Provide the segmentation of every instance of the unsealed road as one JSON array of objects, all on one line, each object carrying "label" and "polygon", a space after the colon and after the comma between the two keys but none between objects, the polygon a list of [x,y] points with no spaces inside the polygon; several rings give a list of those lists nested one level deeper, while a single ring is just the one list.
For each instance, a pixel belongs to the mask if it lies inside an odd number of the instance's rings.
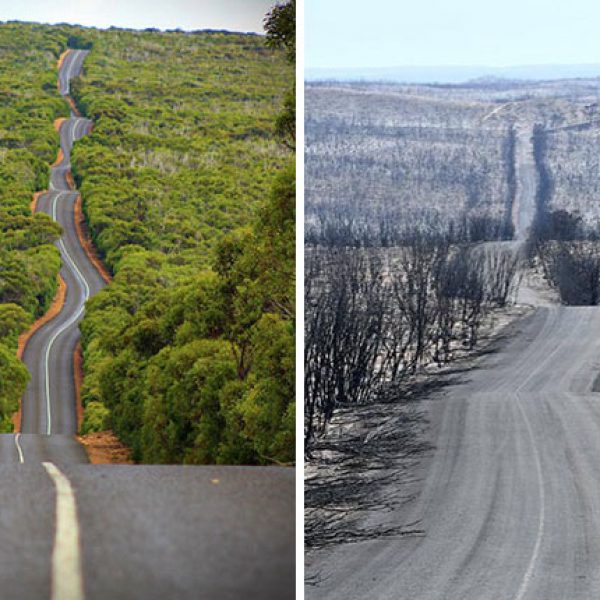
[{"label": "unsealed road", "polygon": [[396,524],[419,522],[425,537],[392,539],[349,545],[319,559],[323,583],[307,590],[310,598],[364,598],[432,600],[538,599],[543,600],[580,600],[600,597],[600,395],[592,390],[600,369],[600,311],[595,307],[542,308],[518,325],[520,331],[496,353],[481,360],[479,367],[464,377],[465,381],[441,398],[431,398],[435,452],[424,469],[424,482],[418,499],[393,516]]},{"label": "unsealed road", "polygon": [[[547,306],[508,327],[507,339],[495,343],[495,352],[479,358],[474,369],[462,375],[460,381],[422,402],[431,419],[429,438],[435,450],[421,461],[415,499],[392,513],[382,515],[386,523],[424,530],[423,537],[397,537],[340,546],[310,557],[311,571],[319,583],[307,587],[307,599],[465,600],[589,600],[600,596],[600,384],[600,308]],[[515,212],[517,240],[523,240],[535,213],[536,173],[522,136],[518,165],[521,203]],[[405,498],[408,486],[397,484],[395,489],[385,488],[385,494]],[[522,296],[536,301],[535,289]],[[508,244],[518,249],[518,241]]]}]

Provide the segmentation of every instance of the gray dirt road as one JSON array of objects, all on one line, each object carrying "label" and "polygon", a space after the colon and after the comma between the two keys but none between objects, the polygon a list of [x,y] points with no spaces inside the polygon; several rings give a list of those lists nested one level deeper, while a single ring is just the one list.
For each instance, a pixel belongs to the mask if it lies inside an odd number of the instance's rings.
[{"label": "gray dirt road", "polygon": [[485,359],[442,398],[431,398],[432,436],[436,449],[424,469],[422,490],[417,500],[394,515],[396,523],[419,523],[426,536],[349,545],[321,558],[323,584],[307,591],[310,598],[400,598],[424,600],[464,600],[507,599],[580,600],[600,597],[600,396],[593,387],[600,368],[600,312],[595,307],[543,308],[517,326],[514,338]]},{"label": "gray dirt road", "polygon": [[517,186],[517,196],[515,200],[513,220],[515,224],[515,239],[521,241],[525,240],[536,213],[536,199],[537,177],[532,141],[533,132],[531,127],[524,127],[518,132],[516,152],[518,181]]},{"label": "gray dirt road", "polygon": [[[0,532],[0,597],[10,599],[50,598],[54,600],[205,599],[285,599],[294,597],[295,540],[294,473],[292,469],[241,467],[90,465],[85,451],[74,436],[77,430],[72,356],[79,337],[78,327],[87,300],[105,285],[84,251],[76,234],[73,206],[78,193],[71,190],[67,182],[72,144],[90,131],[92,122],[73,115],[60,126],[62,161],[51,170],[50,190],[39,198],[38,209],[51,215],[64,227],[59,246],[63,264],[61,272],[68,288],[63,312],[36,332],[25,349],[24,358],[32,377],[22,402],[22,433],[0,436]],[[59,72],[60,93],[68,94],[70,79],[78,75],[87,51],[70,51]]]}]

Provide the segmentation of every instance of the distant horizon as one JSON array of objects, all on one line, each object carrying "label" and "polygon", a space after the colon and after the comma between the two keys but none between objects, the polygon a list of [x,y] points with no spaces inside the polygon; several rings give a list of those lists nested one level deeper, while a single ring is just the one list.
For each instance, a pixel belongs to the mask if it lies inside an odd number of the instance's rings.
[{"label": "distant horizon", "polygon": [[326,70],[361,70],[365,71],[393,69],[421,69],[454,68],[461,69],[474,68],[481,69],[500,70],[518,68],[551,67],[593,66],[600,66],[600,60],[593,62],[588,62],[572,63],[568,62],[562,63],[558,62],[538,63],[519,63],[503,65],[491,65],[483,63],[461,64],[452,63],[428,64],[398,64],[386,66],[374,66],[354,67],[338,66],[316,67],[309,67],[306,69],[311,71]]},{"label": "distant horizon", "polygon": [[305,82],[332,81],[358,81],[384,83],[460,84],[487,78],[503,80],[533,81],[595,78],[600,77],[600,62],[595,63],[564,63],[518,64],[510,66],[466,65],[409,65],[390,67],[337,67],[306,68],[305,75]]},{"label": "distant horizon", "polygon": [[119,25],[102,26],[90,25],[86,25],[79,23],[65,21],[47,22],[36,20],[10,19],[6,20],[0,20],[0,25],[12,23],[32,24],[52,27],[64,25],[70,27],[78,27],[84,29],[95,29],[104,31],[114,29],[127,31],[142,32],[150,30],[155,30],[161,33],[173,32],[192,33],[199,31],[214,32],[223,32],[233,34],[260,36],[266,36],[265,32],[238,30],[220,27],[202,27],[195,29],[185,29],[180,27],[170,28],[172,27],[164,28],[154,26],[142,27],[138,27]]},{"label": "distant horizon", "polygon": [[0,0],[0,22],[15,21],[53,25],[64,24],[101,29],[115,28],[142,31],[149,28],[153,28],[163,31],[180,29],[185,32],[204,30],[221,30],[236,33],[263,33],[263,20],[266,14],[275,4],[275,0],[171,0],[167,3],[143,0],[78,0],[77,4],[69,0],[21,0],[17,2],[9,2]]}]

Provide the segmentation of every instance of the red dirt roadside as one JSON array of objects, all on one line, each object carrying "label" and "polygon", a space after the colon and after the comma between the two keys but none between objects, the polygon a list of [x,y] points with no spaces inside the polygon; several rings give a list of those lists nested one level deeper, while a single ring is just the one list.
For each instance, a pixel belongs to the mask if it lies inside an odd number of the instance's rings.
[{"label": "red dirt roadside", "polygon": [[[21,361],[26,346],[33,334],[44,325],[53,319],[61,312],[64,305],[67,289],[67,285],[60,275],[58,277],[58,285],[56,294],[50,307],[46,313],[31,325],[27,331],[20,335],[18,341],[17,356]],[[12,418],[15,433],[20,431],[21,421],[21,405]]]}]

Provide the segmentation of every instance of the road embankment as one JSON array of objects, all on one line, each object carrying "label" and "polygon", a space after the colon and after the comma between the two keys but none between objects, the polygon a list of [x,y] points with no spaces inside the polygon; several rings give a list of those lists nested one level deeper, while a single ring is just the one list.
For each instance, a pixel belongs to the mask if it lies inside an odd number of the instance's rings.
[{"label": "road embankment", "polygon": [[64,306],[67,290],[67,286],[63,278],[59,274],[57,284],[57,291],[50,307],[46,313],[32,324],[30,328],[19,337],[17,353],[18,358],[21,359],[26,346],[29,340],[37,330],[60,314]]},{"label": "road embankment", "polygon": [[112,281],[112,276],[98,255],[89,233],[89,229],[83,211],[81,194],[79,194],[75,203],[75,221],[78,237],[81,245],[85,251],[88,258],[98,271],[104,281],[108,284]]},{"label": "road embankment", "polygon": [[[99,432],[93,432],[83,435],[77,436],[77,439],[85,449],[91,464],[135,464],[131,457],[131,449],[124,445],[111,430],[107,430]],[[79,342],[73,356],[76,395],[77,399],[77,407],[78,429],[80,429],[83,422],[84,414],[84,410],[81,398],[81,392],[83,384],[84,375],[83,366],[83,355],[81,345]]]},{"label": "road embankment", "polygon": [[[58,277],[56,294],[50,307],[46,313],[32,324],[30,328],[19,336],[17,351],[17,357],[22,360],[26,345],[34,334],[43,326],[58,316],[64,307],[67,290],[67,285],[63,278],[59,275]],[[13,415],[12,420],[15,432],[19,432],[21,427],[21,400],[18,411]]]},{"label": "road embankment", "polygon": [[82,436],[78,436],[77,440],[84,446],[91,464],[135,464],[131,457],[131,450],[121,443],[114,433],[110,430],[98,432],[92,432]]},{"label": "road embankment", "polygon": [[67,55],[70,51],[71,50],[67,49],[59,56],[57,63],[57,69],[59,72],[65,59]]},{"label": "road embankment", "polygon": [[63,117],[58,117],[60,118],[55,119],[54,123],[54,127],[58,134],[60,131],[60,129],[62,125],[67,119]]},{"label": "road embankment", "polygon": [[47,191],[45,190],[43,191],[35,192],[33,195],[31,204],[30,205],[31,213],[33,214],[36,212],[37,208],[37,204],[39,199],[41,195],[45,194]]}]

